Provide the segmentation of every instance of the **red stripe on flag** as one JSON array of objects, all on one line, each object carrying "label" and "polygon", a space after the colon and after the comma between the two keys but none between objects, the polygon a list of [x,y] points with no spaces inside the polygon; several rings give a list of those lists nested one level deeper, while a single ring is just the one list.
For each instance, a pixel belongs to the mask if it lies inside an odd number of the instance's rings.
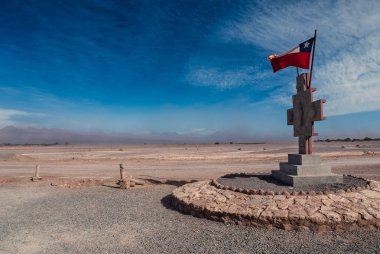
[{"label": "red stripe on flag", "polygon": [[310,57],[311,54],[308,52],[302,52],[298,53],[295,53],[287,54],[283,56],[274,58],[270,60],[273,70],[273,72],[277,72],[277,71],[287,67],[292,66],[301,68],[305,69],[309,69]]}]

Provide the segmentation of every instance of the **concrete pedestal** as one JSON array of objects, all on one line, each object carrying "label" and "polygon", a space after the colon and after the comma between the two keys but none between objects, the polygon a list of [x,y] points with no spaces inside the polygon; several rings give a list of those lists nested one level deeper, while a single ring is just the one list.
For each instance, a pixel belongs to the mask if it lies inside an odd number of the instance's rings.
[{"label": "concrete pedestal", "polygon": [[297,187],[309,185],[313,185],[329,183],[343,183],[343,176],[331,173],[331,169],[330,166],[321,164],[319,155],[290,154],[288,154],[288,162],[286,163],[280,162],[280,170],[272,171],[272,176],[278,180],[292,186]]}]

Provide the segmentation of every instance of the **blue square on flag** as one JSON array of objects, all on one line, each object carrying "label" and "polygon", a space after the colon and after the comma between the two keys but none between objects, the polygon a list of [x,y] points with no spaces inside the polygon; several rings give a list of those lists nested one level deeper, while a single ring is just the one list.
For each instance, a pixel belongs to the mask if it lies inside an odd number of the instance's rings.
[{"label": "blue square on flag", "polygon": [[314,38],[312,38],[308,40],[299,44],[300,50],[300,52],[311,52],[313,46],[314,40]]}]

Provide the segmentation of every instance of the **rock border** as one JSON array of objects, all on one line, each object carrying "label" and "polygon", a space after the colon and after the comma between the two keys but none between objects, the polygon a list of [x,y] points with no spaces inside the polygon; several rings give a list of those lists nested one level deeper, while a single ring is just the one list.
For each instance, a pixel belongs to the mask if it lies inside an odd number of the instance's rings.
[{"label": "rock border", "polygon": [[[252,195],[252,194],[257,195],[280,195],[307,196],[335,194],[337,193],[340,194],[346,192],[352,192],[359,191],[365,189],[371,189],[370,181],[366,179],[361,177],[350,175],[342,175],[345,176],[352,177],[366,181],[367,183],[365,187],[353,187],[345,189],[341,189],[334,191],[275,191],[271,191],[260,189],[243,189],[221,184],[215,179],[211,180],[210,184],[215,187],[219,189],[228,190],[242,193]],[[252,173],[230,173],[220,177],[231,177],[248,176],[252,176]],[[254,174],[266,174],[258,172]]]},{"label": "rock border", "polygon": [[329,194],[303,195],[267,195],[238,192],[217,188],[213,185],[211,180],[187,184],[175,189],[170,196],[170,203],[171,207],[185,214],[189,214],[193,216],[231,224],[260,227],[265,228],[278,228],[286,230],[301,230],[322,232],[334,230],[342,231],[345,230],[354,230],[360,228],[372,229],[380,228],[380,182],[372,180],[368,181],[370,189],[357,190],[353,192],[338,192]]}]

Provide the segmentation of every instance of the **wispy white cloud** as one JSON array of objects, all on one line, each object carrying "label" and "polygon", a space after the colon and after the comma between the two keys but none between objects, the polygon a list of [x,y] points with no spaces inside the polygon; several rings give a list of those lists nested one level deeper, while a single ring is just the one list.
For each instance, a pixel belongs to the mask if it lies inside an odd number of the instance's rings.
[{"label": "wispy white cloud", "polygon": [[0,127],[6,127],[4,126],[14,125],[18,123],[18,122],[15,118],[19,117],[38,116],[42,116],[41,114],[35,113],[31,113],[23,111],[11,109],[8,109],[0,108]]},{"label": "wispy white cloud", "polygon": [[[240,17],[228,22],[220,35],[226,40],[237,40],[244,43],[254,44],[266,50],[270,53],[279,53],[290,48],[299,42],[312,36],[314,29],[318,29],[318,37],[316,54],[315,85],[320,91],[316,94],[327,98],[326,111],[327,115],[338,115],[375,110],[380,110],[380,46],[380,14],[380,1],[374,1],[320,1],[312,4],[306,1],[296,2],[279,2],[272,4],[261,2],[256,3],[242,13]],[[278,91],[271,99],[289,93],[286,91]]]},{"label": "wispy white cloud", "polygon": [[231,70],[231,69],[224,70],[219,68],[213,67],[200,67],[198,68],[190,67],[186,78],[188,82],[194,85],[214,87],[222,90],[235,88],[246,85],[251,84],[255,81],[265,78],[269,73],[258,72],[257,68],[251,67],[247,67],[240,69]]},{"label": "wispy white cloud", "polygon": [[229,22],[221,32],[221,36],[227,40],[239,40],[246,43],[252,43],[275,52],[279,52],[286,50],[308,37],[313,35],[314,29],[318,29],[320,33],[318,40],[318,44],[322,45],[329,44],[319,53],[334,51],[341,49],[344,50],[342,46],[349,45],[362,36],[378,30],[380,18],[378,14],[380,9],[380,1],[370,0],[365,2],[357,1],[321,1],[311,4],[307,1],[287,2],[278,1],[270,4],[258,1],[242,13],[239,17]]},{"label": "wispy white cloud", "polygon": [[380,34],[374,33],[359,40],[345,51],[339,54],[325,63],[319,70],[316,75],[315,84],[320,87],[320,95],[329,98],[329,103],[325,105],[329,111],[336,115],[366,111],[380,110]]},{"label": "wispy white cloud", "polygon": [[197,136],[208,135],[212,134],[216,132],[215,130],[211,130],[206,128],[201,127],[203,128],[195,128],[188,131],[178,132],[177,133],[177,134],[182,135],[192,135]]},{"label": "wispy white cloud", "polygon": [[100,112],[101,107],[92,100],[80,97],[76,98],[63,98],[58,96],[43,89],[36,88],[31,86],[22,86],[18,88],[10,86],[0,87],[0,99],[3,103],[4,112],[3,116],[0,120],[0,127],[8,125],[23,126],[54,127],[63,127],[72,129],[75,127],[81,128],[87,126],[94,126],[94,123],[88,123],[84,120],[87,116],[91,116],[94,111]]}]

